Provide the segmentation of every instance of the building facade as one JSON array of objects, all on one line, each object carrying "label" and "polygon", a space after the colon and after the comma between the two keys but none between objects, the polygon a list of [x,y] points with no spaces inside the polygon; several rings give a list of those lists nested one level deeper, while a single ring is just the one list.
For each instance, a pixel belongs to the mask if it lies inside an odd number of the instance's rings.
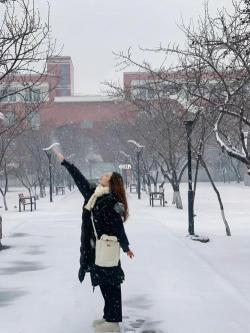
[{"label": "building facade", "polygon": [[[103,96],[95,95],[85,96],[87,95],[77,96],[74,93],[74,68],[71,57],[61,56],[48,58],[47,65],[47,70],[41,78],[37,75],[19,76],[14,77],[8,85],[0,85],[0,100],[1,112],[3,112],[7,123],[10,123],[14,121],[17,105],[23,105],[30,102],[39,104],[39,112],[31,112],[30,118],[30,122],[38,129],[41,124],[47,124],[55,128],[69,124],[77,124],[83,129],[93,130],[100,128],[100,124],[106,123],[117,117],[117,119],[126,119],[129,115],[129,110],[128,103]],[[32,87],[21,92],[19,91],[28,84]]]}]

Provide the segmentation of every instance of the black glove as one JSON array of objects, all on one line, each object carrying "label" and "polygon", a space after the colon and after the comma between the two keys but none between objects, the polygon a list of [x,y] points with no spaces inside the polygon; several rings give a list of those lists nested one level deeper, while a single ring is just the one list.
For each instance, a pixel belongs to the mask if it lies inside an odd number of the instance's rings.
[{"label": "black glove", "polygon": [[78,277],[81,284],[84,279],[85,275],[85,273],[86,273],[84,269],[83,269],[81,266],[79,270]]}]

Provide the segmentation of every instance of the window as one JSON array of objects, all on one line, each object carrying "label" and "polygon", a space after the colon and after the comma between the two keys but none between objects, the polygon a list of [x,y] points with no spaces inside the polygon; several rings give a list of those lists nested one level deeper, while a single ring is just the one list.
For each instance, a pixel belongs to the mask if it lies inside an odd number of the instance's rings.
[{"label": "window", "polygon": [[36,88],[35,88],[33,89],[32,90],[32,101],[37,102],[39,102],[41,99],[41,94],[40,89]]},{"label": "window", "polygon": [[7,94],[7,90],[5,89],[3,90],[1,90],[0,93],[0,102],[8,102],[8,96],[6,96]]},{"label": "window", "polygon": [[40,89],[36,88],[27,88],[25,91],[25,97],[24,97],[26,102],[39,102],[41,99],[41,94]]},{"label": "window", "polygon": [[137,99],[137,98],[140,99],[146,99],[147,97],[148,89],[143,86],[137,86],[132,88],[132,96]]},{"label": "window", "polygon": [[11,89],[9,90],[9,94],[8,98],[9,102],[16,102],[17,98],[16,99],[17,96],[15,92],[16,92],[16,89]]},{"label": "window", "polygon": [[60,67],[61,71],[60,76],[59,86],[60,86],[64,87],[68,85],[68,65],[66,64],[62,64]]},{"label": "window", "polygon": [[30,102],[32,100],[32,96],[31,91],[30,89],[26,89],[24,92],[24,98],[26,102]]},{"label": "window", "polygon": [[40,117],[39,113],[35,112],[32,112],[28,115],[27,120],[27,121],[30,125],[33,130],[39,130],[40,126]]},{"label": "window", "polygon": [[10,127],[14,125],[16,120],[15,112],[8,111],[10,112],[6,112],[4,115],[4,119],[5,125],[6,127]]},{"label": "window", "polygon": [[146,88],[142,86],[141,88],[140,86],[140,99],[147,99],[147,95],[148,91],[147,88]]},{"label": "window", "polygon": [[152,87],[151,86],[148,90],[148,97],[149,99],[153,99],[156,98],[157,94],[156,95],[157,91]]},{"label": "window", "polygon": [[[8,88],[4,88],[3,86],[1,90],[0,88],[0,104],[1,102],[5,102],[14,103],[20,101],[33,102],[37,102],[41,101],[43,92],[42,94],[40,87],[28,87],[26,88],[20,85],[15,85],[17,86],[12,86]],[[1,97],[4,96],[6,97]]]}]

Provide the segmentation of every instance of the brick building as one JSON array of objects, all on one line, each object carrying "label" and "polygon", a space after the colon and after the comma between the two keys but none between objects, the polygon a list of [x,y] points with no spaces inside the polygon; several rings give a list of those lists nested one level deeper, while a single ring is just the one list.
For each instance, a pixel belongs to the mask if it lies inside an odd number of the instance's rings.
[{"label": "brick building", "polygon": [[[36,129],[42,124],[46,124],[55,129],[62,126],[73,124],[78,126],[82,129],[98,135],[103,135],[103,130],[104,126],[116,117],[122,121],[126,121],[133,116],[132,107],[125,101],[97,95],[83,96],[78,96],[74,94],[74,68],[71,57],[64,56],[50,57],[47,62],[47,70],[41,81],[37,75],[21,76],[14,77],[8,88],[11,94],[4,97],[3,87],[0,86],[0,104],[1,110],[5,115],[6,120],[10,122],[14,120],[15,114],[13,104],[22,104],[22,95],[13,93],[16,87],[20,87],[23,81],[37,82],[32,89],[24,92],[25,101],[38,102],[42,99],[45,100],[40,111],[32,114],[30,118],[30,122]],[[124,88],[133,92],[134,97],[146,98],[155,98],[152,95],[152,90],[148,89],[151,80],[154,81],[150,73],[136,72],[126,72],[123,77]],[[162,88],[162,93],[168,97],[170,93],[173,96],[177,87],[164,82]],[[181,80],[184,74],[180,73],[166,73],[167,77],[176,76]],[[249,181],[249,176],[244,177]]]},{"label": "brick building", "polygon": [[[41,123],[48,124],[54,128],[69,124],[77,124],[84,129],[94,130],[100,128],[100,124],[105,123],[116,117],[125,120],[129,115],[129,108],[127,103],[103,96],[94,95],[88,96],[78,96],[74,95],[74,68],[71,57],[64,56],[50,57],[47,62],[47,71],[41,79],[38,75],[20,76],[14,77],[8,85],[8,93],[0,88],[0,103],[2,111],[9,122],[13,121],[15,116],[13,109],[13,103],[22,105],[23,99],[27,102],[35,102],[44,101],[39,113],[35,114],[35,111],[31,116],[31,123],[38,128]],[[23,82],[34,82],[32,89],[28,89],[22,93],[12,93],[19,90]],[[8,96],[4,97],[5,93]]]}]

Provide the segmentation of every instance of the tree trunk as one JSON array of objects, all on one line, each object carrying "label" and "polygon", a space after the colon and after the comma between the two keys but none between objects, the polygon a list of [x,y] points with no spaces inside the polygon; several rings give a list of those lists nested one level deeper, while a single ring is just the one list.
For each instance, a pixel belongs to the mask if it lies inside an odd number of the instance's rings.
[{"label": "tree trunk", "polygon": [[177,209],[183,209],[183,207],[180,193],[179,189],[179,185],[180,183],[181,177],[179,177],[179,181],[175,170],[173,170],[172,173],[172,179],[173,179],[171,184],[174,192],[173,197],[173,204],[175,204]]},{"label": "tree trunk", "polygon": [[143,175],[142,180],[142,190],[146,192],[147,194],[147,189],[146,184],[147,184],[146,180],[145,175]]},{"label": "tree trunk", "polygon": [[182,201],[180,193],[180,191],[174,191],[173,197],[173,201],[178,209],[183,209]]},{"label": "tree trunk", "polygon": [[[158,178],[159,173],[158,175],[158,170],[155,177],[154,178],[151,174],[150,179],[152,181],[151,184],[153,183],[154,189],[154,190],[152,191],[157,192],[157,188]],[[150,187],[151,190],[151,185]]]},{"label": "tree trunk", "polygon": [[172,204],[175,205],[176,203],[176,197],[175,193],[176,193],[174,190],[173,195]]},{"label": "tree trunk", "polygon": [[38,177],[39,188],[40,198],[46,197],[45,196],[45,188],[44,184],[43,179]]},{"label": "tree trunk", "polygon": [[223,177],[223,182],[226,183],[225,173],[225,169],[223,167],[222,171]]},{"label": "tree trunk", "polygon": [[241,179],[242,181],[241,176],[238,170],[233,163],[232,158],[230,158],[230,164],[233,171],[236,177],[237,184],[238,183],[240,183]]},{"label": "tree trunk", "polygon": [[221,199],[220,194],[217,188],[216,187],[214,182],[206,165],[204,161],[202,160],[201,159],[201,163],[205,170],[211,183],[213,188],[216,193],[219,202],[222,218],[222,219],[226,229],[226,232],[227,236],[231,236],[231,233],[230,228],[225,216],[223,204]]},{"label": "tree trunk", "polygon": [[194,184],[193,197],[194,195],[193,199],[193,203],[195,199],[196,189],[197,185],[198,175],[200,160],[200,154],[198,154],[198,156],[196,164],[195,175],[194,180]]},{"label": "tree trunk", "polygon": [[5,161],[4,165],[4,169],[5,183],[4,192],[1,188],[0,190],[3,197],[4,207],[5,207],[5,211],[8,211],[8,208],[6,196],[8,188],[8,179],[7,166]]},{"label": "tree trunk", "polygon": [[147,187],[147,193],[150,193],[151,191],[151,182],[150,177],[147,173],[146,179]]},{"label": "tree trunk", "polygon": [[0,188],[0,191],[2,195],[5,209],[5,211],[8,211],[8,207],[6,197],[6,193],[4,193],[4,190],[3,192],[2,188]]},{"label": "tree trunk", "polygon": [[8,211],[8,207],[6,197],[6,193],[4,196],[3,194],[3,199],[5,210],[6,211]]},{"label": "tree trunk", "polygon": [[177,209],[183,209],[182,201],[179,189],[179,185],[173,184],[171,184],[173,188],[174,194],[173,192],[173,197],[172,204],[175,204]]},{"label": "tree trunk", "polygon": [[6,193],[9,192],[9,186],[8,175],[6,175],[6,182],[5,191]]}]

